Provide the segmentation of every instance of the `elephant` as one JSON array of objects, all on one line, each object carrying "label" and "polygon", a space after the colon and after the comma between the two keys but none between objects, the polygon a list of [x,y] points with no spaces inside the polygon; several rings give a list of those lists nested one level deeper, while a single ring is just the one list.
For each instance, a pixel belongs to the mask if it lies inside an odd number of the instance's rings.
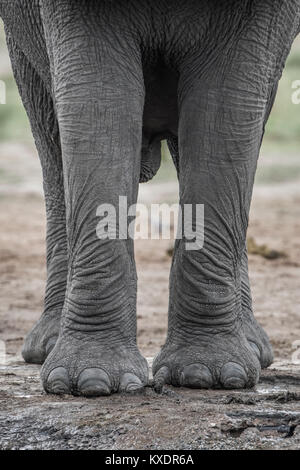
[{"label": "elephant", "polygon": [[117,207],[119,196],[126,196],[128,205],[136,204],[139,184],[153,178],[160,166],[160,147],[162,139],[167,141],[178,174],[180,206],[204,204],[205,241],[201,249],[187,250],[184,239],[176,239],[170,276],[167,340],[154,359],[152,387],[159,392],[165,384],[198,389],[238,389],[255,387],[261,371],[272,363],[273,355],[268,337],[253,315],[246,242],[250,206],[257,163],[266,123],[273,105],[279,80],[292,44],[300,29],[300,0],[33,0],[0,0],[0,15],[4,22],[9,53],[16,82],[29,119],[42,167],[47,223],[47,280],[43,315],[26,338],[22,351],[25,362],[42,364],[41,377],[45,391],[54,394],[97,396],[140,391],[149,384],[148,365],[137,346],[136,304],[137,282],[133,240],[129,237],[98,239],[95,230],[97,223],[96,208],[103,202]]}]

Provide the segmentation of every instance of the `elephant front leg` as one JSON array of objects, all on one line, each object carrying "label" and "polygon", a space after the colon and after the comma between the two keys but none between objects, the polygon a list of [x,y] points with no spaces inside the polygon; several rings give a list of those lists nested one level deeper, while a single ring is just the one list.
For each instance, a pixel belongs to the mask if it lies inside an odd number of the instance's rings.
[{"label": "elephant front leg", "polygon": [[[54,46],[58,55],[66,50],[70,65],[57,61],[55,89],[57,113],[61,139],[64,175],[68,247],[69,256],[67,286],[59,338],[54,348],[45,361],[41,374],[45,390],[50,393],[68,393],[87,396],[107,395],[119,391],[130,392],[144,387],[148,381],[148,366],[138,349],[136,341],[136,274],[134,258],[133,241],[128,235],[127,207],[136,203],[140,173],[142,138],[142,122],[144,99],[142,70],[129,52],[127,59],[122,54],[110,49],[110,41],[105,45],[100,42],[95,49],[95,58],[87,37],[82,37],[82,44],[70,34],[65,41],[63,35],[54,37],[63,42]],[[88,62],[77,66],[77,53]],[[127,200],[124,208],[125,196]]]},{"label": "elephant front leg", "polygon": [[[136,275],[133,251],[133,240],[127,238],[126,208],[119,209],[119,196],[126,197],[128,206],[136,202],[139,179],[143,99],[132,97],[130,104],[124,106],[116,100],[110,104],[80,104],[68,103],[58,104],[64,163],[67,213],[67,226],[69,253],[69,267],[67,287],[60,335],[56,345],[43,366],[42,377],[45,390],[51,393],[69,393],[87,395],[104,395],[119,391],[130,391],[141,388],[147,383],[147,363],[138,350],[136,342]],[[108,228],[101,230],[103,217],[107,218]],[[125,229],[119,225],[119,216],[125,221]]]},{"label": "elephant front leg", "polygon": [[[179,147],[179,169],[180,195],[184,225],[189,221],[194,230],[197,226],[195,205],[204,204],[204,244],[202,248],[189,249],[189,241],[185,238],[176,242],[171,275],[168,336],[166,343],[154,362],[155,385],[159,389],[164,382],[179,386],[202,388],[241,388],[254,386],[259,378],[260,364],[256,348],[249,344],[244,327],[244,318],[241,299],[242,279],[242,264],[253,183],[262,134],[267,100],[238,90],[232,91],[223,87],[196,82],[190,92],[182,100],[180,112]],[[188,204],[194,208],[192,221],[186,220]]]},{"label": "elephant front leg", "polygon": [[[241,267],[241,289],[240,296],[242,311],[242,322],[245,335],[249,343],[259,358],[262,368],[266,368],[272,364],[273,360],[273,351],[268,336],[256,319],[253,312],[252,303],[252,299],[250,283],[248,271],[248,256],[246,244],[245,247],[242,258]],[[168,140],[168,145],[174,162],[178,171],[179,160],[178,143],[178,139]]]}]

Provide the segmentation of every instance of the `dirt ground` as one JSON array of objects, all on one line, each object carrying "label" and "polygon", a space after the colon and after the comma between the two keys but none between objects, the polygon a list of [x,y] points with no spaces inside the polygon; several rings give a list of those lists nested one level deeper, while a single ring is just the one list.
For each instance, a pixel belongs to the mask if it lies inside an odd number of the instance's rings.
[{"label": "dirt ground", "polygon": [[[160,396],[149,387],[142,394],[135,396],[114,395],[110,397],[88,399],[63,396],[50,396],[43,393],[39,379],[39,366],[25,365],[19,354],[24,336],[41,314],[45,281],[45,221],[39,168],[30,148],[0,148],[1,167],[6,175],[5,181],[0,180],[0,339],[6,344],[6,362],[0,365],[0,449],[296,449],[300,447],[300,192],[300,182],[279,185],[257,186],[254,193],[249,233],[258,245],[266,244],[269,248],[285,252],[286,256],[270,261],[258,255],[250,255],[250,270],[256,316],[267,331],[274,347],[275,362],[269,370],[263,372],[258,386],[254,390],[240,391],[199,391],[167,387]],[[138,310],[138,339],[140,348],[146,357],[151,358],[157,353],[165,338],[167,325],[168,279],[171,260],[167,252],[171,245],[170,240],[150,241],[140,240],[135,243],[139,281]],[[177,188],[175,183],[158,184],[154,183],[141,187],[140,200],[144,202],[169,202],[175,200]]]}]

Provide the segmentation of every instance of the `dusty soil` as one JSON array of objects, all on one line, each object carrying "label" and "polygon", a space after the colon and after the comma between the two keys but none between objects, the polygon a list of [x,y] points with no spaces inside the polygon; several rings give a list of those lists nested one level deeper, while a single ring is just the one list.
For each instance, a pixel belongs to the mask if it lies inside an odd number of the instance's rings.
[{"label": "dusty soil", "polygon": [[[249,235],[254,236],[255,242],[286,253],[286,257],[271,261],[259,256],[250,256],[250,267],[256,316],[268,332],[275,350],[275,364],[268,370],[263,372],[258,386],[252,391],[199,391],[167,387],[160,396],[150,388],[138,396],[114,396],[94,399],[48,396],[43,393],[39,379],[39,366],[25,365],[19,354],[24,336],[40,315],[45,281],[45,217],[38,170],[29,169],[29,181],[9,180],[0,185],[0,338],[6,344],[6,363],[0,364],[0,449],[295,449],[300,447],[300,194],[300,182],[287,185],[256,187],[253,202]],[[140,241],[135,244],[139,279],[138,316],[138,339],[141,350],[149,359],[155,355],[164,341],[167,323],[168,281],[170,258],[167,253],[170,241]],[[170,201],[176,199],[177,186],[173,183],[162,185],[153,183],[141,189],[141,201]],[[15,163],[14,175],[20,171],[19,152],[12,153],[9,166]],[[0,155],[8,154],[9,149],[0,149]]]}]

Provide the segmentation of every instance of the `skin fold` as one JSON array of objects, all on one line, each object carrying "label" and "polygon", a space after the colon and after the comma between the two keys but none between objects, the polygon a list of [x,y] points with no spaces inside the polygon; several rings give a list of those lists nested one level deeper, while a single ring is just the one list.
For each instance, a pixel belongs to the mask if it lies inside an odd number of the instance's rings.
[{"label": "skin fold", "polygon": [[16,81],[31,124],[43,171],[47,221],[47,282],[44,313],[25,340],[23,355],[27,362],[43,363],[41,374],[44,388],[49,393],[91,396],[139,390],[148,384],[148,366],[136,345],[136,272],[132,239],[99,240],[96,235],[96,207],[106,202],[118,207],[119,196],[127,196],[129,206],[137,201],[139,183],[150,180],[160,168],[160,141],[166,138],[178,175],[181,205],[188,204],[205,204],[205,243],[201,250],[185,250],[185,239],[176,241],[171,271],[167,340],[153,363],[154,387],[159,391],[165,383],[196,388],[247,388],[257,384],[261,368],[272,363],[272,351],[266,334],[253,317],[245,243],[255,171],[264,130],[288,53],[299,30],[300,4],[299,0],[127,0],[57,0],[0,0],[0,13],[5,25],[9,52]]}]

